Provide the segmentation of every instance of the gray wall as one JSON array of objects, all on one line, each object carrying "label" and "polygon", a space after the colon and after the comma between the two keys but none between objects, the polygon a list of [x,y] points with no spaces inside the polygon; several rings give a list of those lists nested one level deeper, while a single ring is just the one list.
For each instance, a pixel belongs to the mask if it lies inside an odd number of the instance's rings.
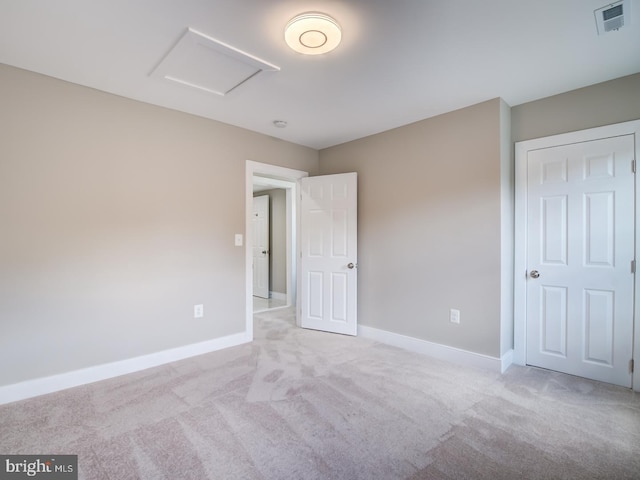
[{"label": "gray wall", "polygon": [[[505,354],[513,346],[513,142],[631,120],[640,119],[640,73],[509,108],[504,102],[498,99],[320,151],[321,173],[359,172],[359,323],[385,330],[492,356]],[[448,323],[448,308],[460,308],[462,320],[460,326]]]},{"label": "gray wall", "polygon": [[[245,331],[245,250],[234,246],[234,234],[245,232],[245,161],[249,159],[317,173],[319,152],[224,124],[137,102],[0,64],[0,302],[0,386],[160,351]],[[205,319],[193,319],[193,304],[205,304]]]},{"label": "gray wall", "polygon": [[[0,65],[0,326],[0,365],[0,385],[93,366],[240,332],[244,329],[244,251],[233,246],[233,234],[244,231],[244,162],[248,159],[319,173],[359,172],[359,320],[366,325],[497,357],[512,345],[512,320],[509,316],[509,263],[512,181],[512,143],[504,139],[521,140],[640,118],[640,73],[511,108],[498,99],[318,152],[230,126],[130,100]],[[205,303],[205,320],[191,318],[194,303]],[[448,323],[448,308],[461,309],[461,325]]]},{"label": "gray wall", "polygon": [[286,294],[286,191],[283,189],[275,189],[264,192],[270,195],[270,249],[271,253],[270,260],[270,290],[277,293]]},{"label": "gray wall", "polygon": [[520,141],[633,120],[640,119],[640,73],[617,79],[512,107],[512,141]]},{"label": "gray wall", "polygon": [[[359,172],[359,243],[359,322],[365,325],[495,357],[501,354],[501,254],[502,230],[501,167],[503,151],[501,132],[506,128],[500,116],[508,110],[499,98],[487,102],[324,150],[320,152],[321,173]],[[449,308],[461,309],[461,323],[457,325],[449,322]]]}]

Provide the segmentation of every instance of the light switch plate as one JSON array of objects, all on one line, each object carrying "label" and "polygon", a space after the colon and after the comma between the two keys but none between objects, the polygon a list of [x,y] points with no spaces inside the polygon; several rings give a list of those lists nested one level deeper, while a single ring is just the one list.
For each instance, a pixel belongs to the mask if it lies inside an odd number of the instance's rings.
[{"label": "light switch plate", "polygon": [[243,244],[243,235],[241,234],[235,234],[235,246],[242,246]]}]

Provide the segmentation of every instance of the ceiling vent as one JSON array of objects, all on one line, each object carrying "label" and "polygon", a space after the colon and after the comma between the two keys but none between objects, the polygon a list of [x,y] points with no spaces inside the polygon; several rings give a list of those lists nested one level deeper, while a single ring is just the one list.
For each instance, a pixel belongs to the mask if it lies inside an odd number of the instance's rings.
[{"label": "ceiling vent", "polygon": [[621,0],[607,5],[594,11],[597,29],[599,35],[618,30],[629,23],[630,17],[629,0]]},{"label": "ceiling vent", "polygon": [[264,71],[279,71],[280,68],[256,57],[210,37],[193,29],[189,28],[173,48],[167,53],[154,70],[151,75],[189,87],[203,91],[223,96],[227,94],[250,79]]}]

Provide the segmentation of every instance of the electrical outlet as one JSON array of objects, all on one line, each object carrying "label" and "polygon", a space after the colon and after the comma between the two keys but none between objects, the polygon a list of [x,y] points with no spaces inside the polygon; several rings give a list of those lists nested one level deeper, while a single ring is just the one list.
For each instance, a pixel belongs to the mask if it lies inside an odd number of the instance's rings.
[{"label": "electrical outlet", "polygon": [[460,310],[454,309],[450,309],[450,321],[451,323],[460,324]]},{"label": "electrical outlet", "polygon": [[200,304],[198,305],[194,305],[194,318],[203,318],[204,314],[204,305]]}]

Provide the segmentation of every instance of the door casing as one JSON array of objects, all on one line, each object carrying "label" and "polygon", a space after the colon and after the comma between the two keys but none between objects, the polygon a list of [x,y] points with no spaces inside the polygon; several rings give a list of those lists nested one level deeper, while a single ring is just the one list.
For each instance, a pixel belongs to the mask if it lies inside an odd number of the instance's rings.
[{"label": "door casing", "polygon": [[[635,135],[635,159],[637,164],[640,153],[640,120],[627,122],[519,142],[515,146],[515,247],[514,270],[514,342],[513,363],[520,365],[526,365],[526,312],[527,230],[527,152],[531,150],[588,141],[597,139],[631,134]],[[638,300],[640,296],[640,286],[636,275],[636,280],[634,284],[634,324],[633,357],[637,357],[640,350],[640,306]],[[635,228],[635,255],[640,249],[640,237],[639,224],[637,217],[640,210],[639,179],[636,173],[635,180],[636,197],[635,202],[636,221]],[[632,384],[634,390],[640,391],[640,365],[634,369]]]}]

